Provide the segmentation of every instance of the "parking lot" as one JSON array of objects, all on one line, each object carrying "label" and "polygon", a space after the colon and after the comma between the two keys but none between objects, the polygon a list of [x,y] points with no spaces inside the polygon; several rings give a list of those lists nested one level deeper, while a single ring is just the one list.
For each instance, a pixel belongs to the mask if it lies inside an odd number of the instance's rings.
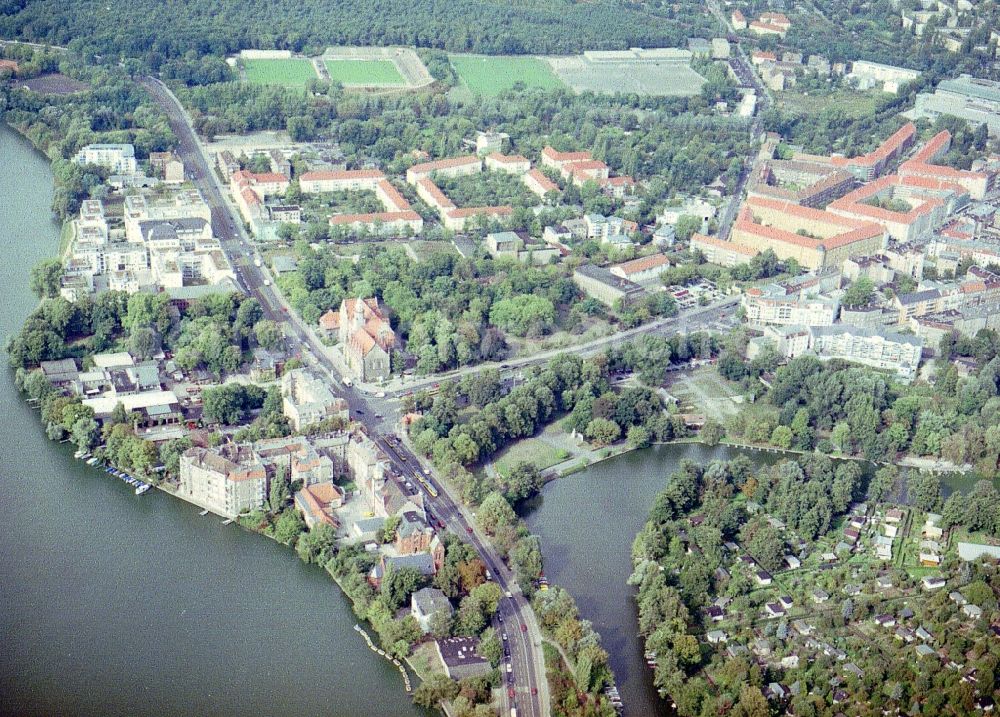
[{"label": "parking lot", "polygon": [[679,309],[684,310],[711,303],[723,297],[723,295],[712,281],[704,279],[695,284],[687,286],[672,286],[665,289],[676,299]]}]

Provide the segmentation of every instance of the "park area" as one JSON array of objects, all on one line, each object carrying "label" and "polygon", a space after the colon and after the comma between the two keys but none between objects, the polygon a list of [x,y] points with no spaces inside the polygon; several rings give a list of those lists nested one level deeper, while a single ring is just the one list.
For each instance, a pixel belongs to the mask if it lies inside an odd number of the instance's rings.
[{"label": "park area", "polygon": [[347,86],[404,86],[406,82],[393,61],[383,59],[371,60],[326,59],[324,63],[331,81]]},{"label": "park area", "polygon": [[318,79],[313,63],[309,60],[301,58],[273,59],[243,59],[244,72],[246,80],[251,84],[266,85],[278,85],[290,87],[304,87],[312,80]]},{"label": "park area", "polygon": [[449,55],[449,59],[464,86],[473,94],[490,97],[495,96],[511,88],[517,83],[522,83],[529,88],[555,89],[565,86],[554,73],[546,61],[537,57],[509,56]]},{"label": "park area", "polygon": [[525,439],[512,444],[499,453],[494,462],[497,472],[503,476],[507,476],[512,468],[520,463],[529,463],[539,470],[543,470],[570,458],[577,447],[574,441],[563,431],[557,422],[548,426],[537,436]]}]

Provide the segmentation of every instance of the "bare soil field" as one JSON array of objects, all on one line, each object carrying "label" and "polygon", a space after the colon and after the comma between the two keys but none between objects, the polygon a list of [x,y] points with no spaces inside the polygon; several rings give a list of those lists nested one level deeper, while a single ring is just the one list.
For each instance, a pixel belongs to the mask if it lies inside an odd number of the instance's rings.
[{"label": "bare soil field", "polygon": [[89,85],[59,73],[54,73],[16,82],[18,87],[23,87],[39,94],[58,95],[67,95],[88,90]]}]

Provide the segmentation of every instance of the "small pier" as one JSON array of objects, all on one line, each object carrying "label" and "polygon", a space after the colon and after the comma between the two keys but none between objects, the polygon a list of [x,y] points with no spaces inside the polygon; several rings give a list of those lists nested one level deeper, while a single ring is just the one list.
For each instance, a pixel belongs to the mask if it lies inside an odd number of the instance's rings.
[{"label": "small pier", "polygon": [[364,629],[355,623],[354,628],[363,638],[371,650],[391,661],[399,670],[403,679],[405,689],[407,693],[411,693],[411,685],[409,676],[401,662],[397,659],[391,658],[386,654],[384,650],[378,648]]}]

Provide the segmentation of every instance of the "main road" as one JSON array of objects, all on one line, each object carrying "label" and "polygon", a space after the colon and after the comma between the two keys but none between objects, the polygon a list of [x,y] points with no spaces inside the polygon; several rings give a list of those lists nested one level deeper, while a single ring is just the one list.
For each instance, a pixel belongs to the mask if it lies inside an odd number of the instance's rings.
[{"label": "main road", "polygon": [[336,364],[316,335],[289,307],[274,285],[266,267],[255,265],[256,252],[235,207],[228,201],[210,160],[196,136],[188,115],[172,92],[158,79],[147,77],[141,83],[165,112],[178,143],[176,150],[190,177],[210,206],[213,231],[234,269],[239,289],[258,300],[266,317],[281,324],[292,349],[300,351],[313,368],[323,373],[349,403],[352,416],[366,425],[370,434],[389,456],[400,483],[409,490],[423,490],[425,505],[447,528],[472,543],[503,593],[497,615],[500,632],[504,635],[505,661],[510,664],[510,672],[502,665],[505,698],[508,708],[516,708],[518,716],[549,717],[549,700],[540,633],[533,611],[512,574],[460,503],[452,497],[444,484],[436,483],[435,496],[421,488],[418,475],[429,481],[430,472],[402,442],[393,440],[380,429],[381,422],[369,404],[369,399],[355,388],[342,383]]}]

